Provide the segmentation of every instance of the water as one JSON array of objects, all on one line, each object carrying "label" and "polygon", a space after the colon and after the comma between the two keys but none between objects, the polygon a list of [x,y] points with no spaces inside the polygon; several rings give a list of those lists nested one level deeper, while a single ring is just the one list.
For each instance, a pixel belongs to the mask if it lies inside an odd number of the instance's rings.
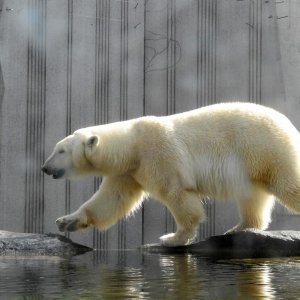
[{"label": "water", "polygon": [[234,260],[212,260],[192,255],[173,255],[143,254],[137,251],[97,251],[68,259],[64,259],[56,257],[0,257],[0,299],[7,299],[158,299],[251,299],[255,298],[266,299],[300,299],[300,258],[290,258]]}]

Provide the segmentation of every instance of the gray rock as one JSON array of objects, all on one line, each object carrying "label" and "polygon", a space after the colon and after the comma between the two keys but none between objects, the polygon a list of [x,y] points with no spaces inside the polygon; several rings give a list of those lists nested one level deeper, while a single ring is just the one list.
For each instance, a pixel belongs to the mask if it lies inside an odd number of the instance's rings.
[{"label": "gray rock", "polygon": [[277,257],[300,256],[300,231],[264,231],[253,229],[249,229],[225,235],[213,236],[203,241],[186,246],[174,247],[166,247],[158,244],[141,246],[142,251],[146,252],[168,254],[173,254],[188,253],[206,257],[223,258],[258,258]]},{"label": "gray rock", "polygon": [[17,233],[6,231],[0,230],[0,255],[36,255],[57,256],[66,257],[86,253],[84,252],[94,250],[90,248],[73,242],[69,239],[61,235],[55,234],[43,234],[21,233]]}]

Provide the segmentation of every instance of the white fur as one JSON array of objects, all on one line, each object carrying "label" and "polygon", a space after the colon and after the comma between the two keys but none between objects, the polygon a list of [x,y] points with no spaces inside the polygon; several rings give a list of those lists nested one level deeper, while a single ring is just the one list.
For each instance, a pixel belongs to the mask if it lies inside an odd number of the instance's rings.
[{"label": "white fur", "polygon": [[[271,212],[275,195],[287,208],[300,213],[300,136],[298,132],[287,118],[274,110],[260,105],[243,103],[228,103],[214,105],[184,113],[166,117],[144,117],[133,120],[80,129],[56,145],[52,154],[45,164],[49,174],[62,167],[66,169],[64,177],[69,178],[73,176],[90,174],[104,176],[104,181],[97,193],[74,213],[58,219],[57,223],[61,230],[75,230],[93,225],[102,228],[108,228],[120,219],[137,208],[146,194],[150,194],[167,206],[173,215],[177,225],[177,232],[161,237],[161,242],[169,246],[188,244],[194,239],[198,225],[205,219],[201,198],[205,197],[235,200],[239,206],[241,222],[231,230],[240,230],[248,227],[266,229],[271,219]],[[67,150],[64,158],[59,158],[58,150],[62,147]]]}]

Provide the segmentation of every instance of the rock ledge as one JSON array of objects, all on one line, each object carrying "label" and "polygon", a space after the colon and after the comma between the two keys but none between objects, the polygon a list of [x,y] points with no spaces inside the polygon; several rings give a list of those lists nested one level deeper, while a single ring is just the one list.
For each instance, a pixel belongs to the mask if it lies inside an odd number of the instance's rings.
[{"label": "rock ledge", "polygon": [[64,236],[50,233],[48,234],[19,233],[0,230],[0,256],[9,255],[31,255],[58,256],[65,257],[82,254],[89,251],[93,250],[93,249],[73,242],[69,239]]},{"label": "rock ledge", "polygon": [[225,235],[213,236],[203,241],[186,246],[174,247],[167,247],[157,244],[141,246],[141,250],[145,252],[167,254],[176,254],[185,253],[194,254],[205,257],[224,258],[260,258],[277,257],[300,256],[300,231],[264,231],[253,229],[248,229],[238,232]]}]

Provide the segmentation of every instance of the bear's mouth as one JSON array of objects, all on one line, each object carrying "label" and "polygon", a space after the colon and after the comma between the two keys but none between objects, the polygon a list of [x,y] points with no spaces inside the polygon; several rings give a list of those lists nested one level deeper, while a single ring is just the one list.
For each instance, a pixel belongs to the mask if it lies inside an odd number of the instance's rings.
[{"label": "bear's mouth", "polygon": [[65,171],[64,169],[60,169],[56,171],[52,174],[53,179],[58,179],[62,177],[63,177],[64,173],[65,175]]}]

